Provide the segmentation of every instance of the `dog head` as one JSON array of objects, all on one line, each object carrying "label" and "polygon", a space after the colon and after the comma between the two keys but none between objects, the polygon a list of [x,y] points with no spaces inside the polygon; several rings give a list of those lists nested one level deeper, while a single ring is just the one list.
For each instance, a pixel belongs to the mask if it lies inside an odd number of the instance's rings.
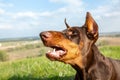
[{"label": "dog head", "polygon": [[88,55],[90,50],[92,46],[96,41],[98,38],[98,26],[94,19],[92,17],[90,13],[88,11],[86,15],[86,20],[84,25],[82,27],[76,26],[70,27],[67,23],[65,18],[65,22],[67,29],[64,30],[60,32],[58,31],[48,31],[42,32],[41,31],[40,36],[45,46],[53,48],[53,51],[47,51],[49,52],[45,55],[51,60],[55,60],[71,64],[72,65],[74,65],[78,63],[79,61],[79,66],[82,67],[83,67],[84,63],[84,56]]}]

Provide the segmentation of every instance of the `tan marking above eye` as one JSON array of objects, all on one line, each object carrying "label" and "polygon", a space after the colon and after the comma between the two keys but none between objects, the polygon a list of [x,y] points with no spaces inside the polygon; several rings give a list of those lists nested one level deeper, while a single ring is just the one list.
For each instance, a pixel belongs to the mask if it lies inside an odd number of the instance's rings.
[{"label": "tan marking above eye", "polygon": [[74,32],[70,31],[69,30],[68,35],[72,35],[73,33]]}]

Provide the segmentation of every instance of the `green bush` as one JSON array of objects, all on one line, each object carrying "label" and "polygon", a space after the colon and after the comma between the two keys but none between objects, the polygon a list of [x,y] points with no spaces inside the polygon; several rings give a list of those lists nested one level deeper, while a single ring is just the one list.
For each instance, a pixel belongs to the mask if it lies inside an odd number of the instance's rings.
[{"label": "green bush", "polygon": [[8,60],[8,56],[6,52],[4,51],[0,51],[0,61],[4,61]]}]

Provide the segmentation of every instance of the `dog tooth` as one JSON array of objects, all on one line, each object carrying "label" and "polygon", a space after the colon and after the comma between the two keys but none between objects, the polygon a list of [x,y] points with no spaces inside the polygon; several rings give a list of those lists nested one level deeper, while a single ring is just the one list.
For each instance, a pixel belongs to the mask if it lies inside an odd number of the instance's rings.
[{"label": "dog tooth", "polygon": [[55,52],[55,48],[54,47],[53,52]]}]

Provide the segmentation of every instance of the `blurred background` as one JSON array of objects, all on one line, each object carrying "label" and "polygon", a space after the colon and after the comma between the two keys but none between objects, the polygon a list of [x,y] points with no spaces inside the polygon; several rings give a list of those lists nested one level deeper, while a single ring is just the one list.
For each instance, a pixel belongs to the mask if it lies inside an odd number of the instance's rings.
[{"label": "blurred background", "polygon": [[60,31],[66,28],[65,24],[64,23],[64,19],[66,18],[69,25],[74,26],[81,26],[85,23],[86,12],[90,12],[95,20],[98,24],[99,28],[99,32],[100,36],[96,44],[104,55],[107,57],[110,57],[116,59],[120,59],[120,0],[110,0],[112,1],[106,0],[102,1],[100,0],[94,1],[96,0],[87,1],[89,0],[0,0],[0,80],[73,80],[74,78],[75,72],[71,67],[71,66],[58,62],[53,62],[49,60],[45,57],[45,53],[50,49],[43,45],[39,37],[39,33],[42,31],[51,30],[55,30]]}]

